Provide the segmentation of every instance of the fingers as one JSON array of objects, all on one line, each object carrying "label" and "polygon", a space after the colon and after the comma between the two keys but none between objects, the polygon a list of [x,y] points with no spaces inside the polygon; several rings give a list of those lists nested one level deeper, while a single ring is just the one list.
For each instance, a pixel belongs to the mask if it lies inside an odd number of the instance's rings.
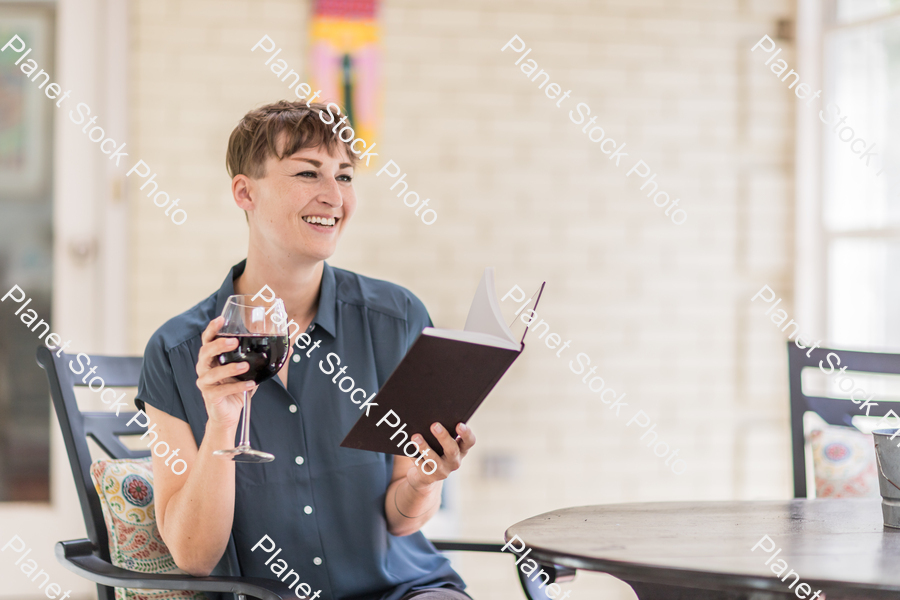
[{"label": "fingers", "polygon": [[440,423],[434,423],[431,427],[431,431],[443,448],[444,454],[444,459],[457,460],[459,459],[461,454],[459,446],[455,440]]},{"label": "fingers", "polygon": [[217,400],[230,396],[238,396],[246,391],[251,393],[255,393],[256,384],[252,381],[247,382],[237,381],[237,382],[220,385],[214,387],[204,396],[209,402],[216,403]]},{"label": "fingers", "polygon": [[476,439],[473,430],[464,423],[459,423],[457,426],[457,432],[460,438],[458,442],[462,456],[465,456],[468,451],[476,444]]},{"label": "fingers", "polygon": [[[441,445],[443,452],[443,457],[434,456],[434,460],[438,462],[438,468],[435,473],[443,473],[438,479],[444,479],[449,473],[458,469],[464,456],[464,453],[457,442],[443,426],[438,423],[434,423],[431,428],[433,434]],[[415,434],[412,439],[421,448],[427,448],[428,444],[420,434]]]},{"label": "fingers", "polygon": [[216,363],[212,360],[217,356],[227,351],[234,350],[239,344],[237,338],[226,338],[222,337],[211,341],[202,346],[198,354],[198,363],[202,364],[208,367]]},{"label": "fingers", "polygon": [[248,362],[243,362],[232,363],[208,369],[205,373],[198,378],[197,383],[201,388],[215,386],[220,384],[227,380],[247,371],[249,367]]},{"label": "fingers", "polygon": [[198,361],[196,366],[196,370],[198,377],[202,377],[208,370],[215,366],[215,357],[224,352],[237,348],[238,342],[236,338],[216,338],[224,322],[223,317],[218,317],[211,321],[201,336],[203,343],[198,354]]},{"label": "fingers", "polygon": [[201,336],[201,340],[203,344],[207,344],[215,338],[224,323],[224,317],[220,316],[212,320],[204,331]]}]

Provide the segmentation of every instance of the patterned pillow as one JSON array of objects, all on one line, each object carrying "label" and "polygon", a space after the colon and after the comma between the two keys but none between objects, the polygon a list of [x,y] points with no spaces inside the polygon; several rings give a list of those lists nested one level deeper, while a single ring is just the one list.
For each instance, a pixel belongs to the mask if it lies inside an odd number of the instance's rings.
[{"label": "patterned pillow", "polygon": [[871,434],[865,434],[852,427],[845,427],[823,424],[814,427],[809,436],[813,456],[816,492],[816,497],[880,497],[876,467],[874,445]]},{"label": "patterned pillow", "polygon": [[[185,574],[176,565],[157,528],[153,501],[152,472],[151,458],[138,459],[99,460],[91,465],[91,475],[100,500],[109,539],[109,547],[112,563],[116,566],[143,573],[172,573]],[[128,589],[116,588],[116,600],[207,600],[202,592]]]}]

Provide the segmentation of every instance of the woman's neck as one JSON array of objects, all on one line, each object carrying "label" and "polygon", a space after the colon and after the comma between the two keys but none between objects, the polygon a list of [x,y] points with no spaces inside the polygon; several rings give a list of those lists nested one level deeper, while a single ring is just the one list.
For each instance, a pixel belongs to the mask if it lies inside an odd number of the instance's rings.
[{"label": "woman's neck", "polygon": [[304,331],[316,314],[319,294],[324,266],[324,261],[300,261],[283,258],[275,259],[257,250],[252,245],[249,249],[245,270],[234,283],[235,293],[254,295],[267,285],[284,303],[289,319],[294,319],[301,327],[300,331]]}]

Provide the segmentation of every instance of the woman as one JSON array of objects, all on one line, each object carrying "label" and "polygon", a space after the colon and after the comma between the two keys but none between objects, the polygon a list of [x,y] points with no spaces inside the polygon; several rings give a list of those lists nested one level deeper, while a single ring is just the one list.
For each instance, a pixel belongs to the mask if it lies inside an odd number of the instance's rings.
[{"label": "woman", "polygon": [[[435,423],[431,430],[444,448],[435,472],[428,476],[409,458],[342,448],[338,445],[361,414],[319,369],[318,362],[333,351],[363,390],[378,390],[424,327],[432,325],[425,307],[413,294],[401,287],[326,265],[357,206],[352,180],[356,156],[349,144],[339,140],[319,116],[325,104],[281,101],[249,112],[230,135],[226,159],[236,205],[245,211],[249,227],[248,258],[232,268],[218,292],[160,327],[147,344],[136,404],[145,410],[158,435],[186,461],[188,469],[179,476],[156,455],[152,456],[158,527],[178,566],[194,575],[225,574],[285,579],[299,597],[398,600],[466,599],[463,582],[419,530],[439,509],[442,483],[476,442],[472,430],[459,423],[454,436]],[[248,368],[246,362],[220,366],[215,357],[236,347],[235,339],[215,337],[222,325],[221,311],[229,294],[255,294],[266,285],[283,299],[289,319],[296,321],[292,345],[305,331],[314,343],[299,342],[278,376],[257,386],[233,378]],[[250,446],[274,453],[276,460],[262,464],[235,463],[212,454],[215,450],[234,447],[245,388],[254,393]],[[305,585],[281,575],[289,567]],[[426,449],[421,434],[412,439]]]}]

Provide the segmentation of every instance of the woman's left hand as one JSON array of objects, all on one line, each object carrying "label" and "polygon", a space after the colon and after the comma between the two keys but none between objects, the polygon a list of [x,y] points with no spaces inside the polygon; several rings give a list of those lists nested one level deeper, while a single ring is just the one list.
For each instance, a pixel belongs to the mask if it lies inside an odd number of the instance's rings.
[{"label": "woman's left hand", "polygon": [[[474,431],[464,423],[459,423],[456,429],[457,435],[455,439],[450,434],[439,422],[431,425],[431,432],[441,444],[443,451],[442,457],[432,451],[422,460],[417,459],[418,465],[411,467],[407,473],[407,480],[411,487],[418,491],[424,491],[434,484],[447,478],[449,474],[459,468],[463,459],[476,442]],[[438,466],[433,473],[426,475],[423,471],[424,463],[429,459],[434,461]],[[420,434],[415,434],[411,439],[421,448],[426,449],[430,448],[424,439]]]}]

